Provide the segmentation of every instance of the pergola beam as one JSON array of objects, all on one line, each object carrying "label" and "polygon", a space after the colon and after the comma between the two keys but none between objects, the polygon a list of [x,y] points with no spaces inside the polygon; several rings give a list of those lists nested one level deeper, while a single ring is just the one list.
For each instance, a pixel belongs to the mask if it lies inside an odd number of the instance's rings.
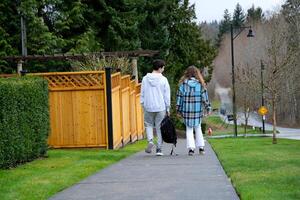
[{"label": "pergola beam", "polygon": [[138,50],[134,51],[126,51],[106,52],[101,52],[77,54],[64,54],[44,55],[37,55],[17,56],[8,56],[0,57],[0,60],[13,61],[17,62],[22,61],[27,61],[36,60],[40,61],[51,60],[82,60],[90,56],[97,56],[102,58],[105,57],[135,57],[133,58],[140,57],[152,57],[158,54],[159,52],[160,51],[150,50]]}]

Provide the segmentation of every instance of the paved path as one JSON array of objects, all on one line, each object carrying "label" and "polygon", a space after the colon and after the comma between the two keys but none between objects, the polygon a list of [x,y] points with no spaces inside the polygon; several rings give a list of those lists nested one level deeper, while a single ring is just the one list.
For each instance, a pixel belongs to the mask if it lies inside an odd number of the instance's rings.
[{"label": "paved path", "polygon": [[165,155],[169,153],[170,147],[167,143],[164,147],[164,156],[158,157],[153,154],[148,154],[140,152],[113,165],[91,176],[79,183],[55,195],[51,200],[77,200],[81,199],[90,200],[168,200],[237,200],[239,199],[235,191],[218,160],[210,145],[206,143],[206,155],[195,154],[194,156],[188,156],[185,146],[185,140],[179,140],[176,150],[179,155],[175,156]]}]

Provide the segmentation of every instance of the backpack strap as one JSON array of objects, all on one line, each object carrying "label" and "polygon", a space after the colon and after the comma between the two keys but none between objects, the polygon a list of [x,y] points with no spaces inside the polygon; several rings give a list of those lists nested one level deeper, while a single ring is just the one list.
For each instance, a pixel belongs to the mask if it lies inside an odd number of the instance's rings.
[{"label": "backpack strap", "polygon": [[176,153],[175,154],[175,150],[176,144],[172,144],[172,147],[170,155],[173,155],[173,152],[175,156],[179,155]]}]

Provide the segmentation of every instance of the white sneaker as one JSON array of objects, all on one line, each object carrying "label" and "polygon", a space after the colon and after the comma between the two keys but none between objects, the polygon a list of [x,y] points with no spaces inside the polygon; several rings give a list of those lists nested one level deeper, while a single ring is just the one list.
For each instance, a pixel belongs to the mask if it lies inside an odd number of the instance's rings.
[{"label": "white sneaker", "polygon": [[205,153],[205,152],[204,148],[199,148],[199,153],[200,155],[204,155]]},{"label": "white sneaker", "polygon": [[163,154],[161,150],[162,149],[157,149],[156,151],[156,155],[159,156],[163,156]]},{"label": "white sneaker", "polygon": [[155,145],[151,142],[149,142],[147,148],[145,150],[146,153],[151,153],[154,146]]}]

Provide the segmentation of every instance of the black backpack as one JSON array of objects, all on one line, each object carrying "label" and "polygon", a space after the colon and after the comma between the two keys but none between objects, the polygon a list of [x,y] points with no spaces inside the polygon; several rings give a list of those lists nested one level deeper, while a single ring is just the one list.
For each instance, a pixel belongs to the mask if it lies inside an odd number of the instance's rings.
[{"label": "black backpack", "polygon": [[175,127],[170,117],[166,115],[164,119],[162,120],[160,128],[161,132],[162,138],[164,142],[173,144],[171,152],[171,156],[173,154],[174,148],[175,146],[176,148],[177,140],[177,136]]}]

